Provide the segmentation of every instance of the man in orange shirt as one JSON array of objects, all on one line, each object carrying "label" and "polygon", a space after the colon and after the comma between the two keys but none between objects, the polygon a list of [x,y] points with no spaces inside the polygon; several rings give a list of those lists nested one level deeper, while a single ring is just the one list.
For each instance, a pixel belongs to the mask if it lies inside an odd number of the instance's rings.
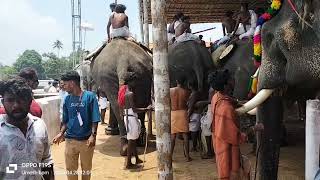
[{"label": "man in orange shirt", "polygon": [[241,140],[241,134],[239,128],[239,122],[236,116],[235,107],[236,103],[229,95],[232,91],[233,85],[228,70],[223,71],[218,71],[213,73],[209,75],[209,82],[211,86],[216,92],[211,101],[213,118],[212,125],[212,136],[214,140],[213,142],[215,151],[218,171],[218,179],[240,179],[240,149],[239,145]]}]

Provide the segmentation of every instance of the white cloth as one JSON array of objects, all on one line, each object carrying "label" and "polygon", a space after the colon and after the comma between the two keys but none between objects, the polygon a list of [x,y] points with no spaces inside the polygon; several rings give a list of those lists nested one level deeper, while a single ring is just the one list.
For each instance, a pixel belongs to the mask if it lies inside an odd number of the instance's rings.
[{"label": "white cloth", "polygon": [[128,109],[125,109],[124,111],[125,115],[124,116],[124,120],[127,132],[127,139],[130,140],[134,140],[138,139],[141,131],[141,123],[138,117],[137,113],[134,112],[132,108]]},{"label": "white cloth", "polygon": [[120,37],[128,37],[132,36],[130,34],[129,28],[126,26],[124,26],[120,28],[112,29],[112,31],[110,33],[111,38]]},{"label": "white cloth", "polygon": [[196,132],[200,130],[200,122],[201,114],[195,113],[193,113],[190,117],[189,127],[189,131],[194,132]]},{"label": "white cloth", "polygon": [[222,44],[223,44],[229,40],[230,40],[231,34],[228,34],[226,35],[218,41],[217,45],[220,46]]},{"label": "white cloth", "polygon": [[[0,179],[7,180],[23,180],[27,179],[38,180],[42,180],[42,175],[39,173],[42,162],[42,166],[52,164],[53,162],[50,150],[50,141],[49,143],[47,128],[43,120],[28,113],[28,127],[25,137],[18,127],[12,125],[7,122],[7,115],[0,115]],[[17,164],[17,169],[12,173],[6,173],[6,168],[10,164]],[[23,165],[26,163],[33,165],[28,167]],[[10,170],[14,170],[14,168],[10,168]],[[28,175],[24,173],[30,173]]]},{"label": "white cloth", "polygon": [[243,39],[245,37],[249,37],[254,35],[255,30],[257,22],[257,17],[256,13],[252,10],[249,10],[250,16],[250,25],[246,25],[246,30],[247,30],[246,32],[243,24],[239,24],[239,27],[236,33],[238,36],[239,34],[239,39]]},{"label": "white cloth", "polygon": [[186,33],[186,32],[180,35],[181,36],[176,37],[176,42],[181,43],[179,42],[193,41],[197,41],[201,42],[200,41],[199,37],[191,33]]},{"label": "white cloth", "polygon": [[48,93],[57,93],[58,92],[56,87],[52,86],[48,89]]},{"label": "white cloth", "polygon": [[174,26],[174,30],[183,22],[180,20],[177,21],[175,21]]},{"label": "white cloth", "polygon": [[100,109],[106,109],[108,106],[108,101],[106,97],[100,97],[99,100],[99,105]]},{"label": "white cloth", "polygon": [[63,107],[65,100],[65,99],[68,95],[69,94],[65,91],[61,90],[59,91],[60,103],[59,113],[60,115],[60,119],[61,123],[63,119]]},{"label": "white cloth", "polygon": [[212,134],[211,128],[212,120],[212,115],[211,104],[208,105],[208,110],[205,116],[202,117],[200,121],[201,122],[201,126],[202,134],[205,136],[211,136]]}]

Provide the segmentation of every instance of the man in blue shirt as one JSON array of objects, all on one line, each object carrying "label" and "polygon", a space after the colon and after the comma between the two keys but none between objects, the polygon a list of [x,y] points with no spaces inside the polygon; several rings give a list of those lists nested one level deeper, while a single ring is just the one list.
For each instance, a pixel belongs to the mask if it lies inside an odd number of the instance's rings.
[{"label": "man in blue shirt", "polygon": [[61,76],[61,79],[64,83],[64,88],[69,94],[65,99],[63,107],[63,124],[60,133],[54,138],[53,142],[58,144],[62,141],[64,134],[66,139],[65,156],[66,168],[67,172],[67,176],[69,180],[78,179],[77,175],[78,163],[79,154],[80,156],[81,166],[82,170],[81,172],[83,180],[89,180],[91,176],[92,160],[96,139],[97,132],[98,122],[100,122],[100,115],[99,108],[96,96],[94,93],[87,91],[83,91],[80,87],[80,78],[79,74],[75,71],[71,71]]}]

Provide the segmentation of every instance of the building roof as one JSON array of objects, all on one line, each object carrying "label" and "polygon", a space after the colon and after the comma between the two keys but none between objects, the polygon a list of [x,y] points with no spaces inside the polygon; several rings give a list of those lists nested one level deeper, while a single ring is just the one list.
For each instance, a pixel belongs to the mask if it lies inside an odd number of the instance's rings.
[{"label": "building roof", "polygon": [[[249,5],[249,9],[255,10],[259,8],[265,9],[268,4],[268,0],[210,0],[167,0],[167,5],[166,9],[167,13],[167,21],[170,22],[174,15],[178,12],[183,12],[185,15],[190,16],[192,23],[208,23],[221,22],[221,18],[222,18],[226,11],[232,11],[235,13],[240,10],[240,3],[246,1]],[[151,0],[149,0],[148,8],[149,18],[149,22],[151,25],[151,21],[150,4]],[[142,12],[143,10],[143,6],[142,1],[144,0],[139,0],[139,4],[141,7]]]}]

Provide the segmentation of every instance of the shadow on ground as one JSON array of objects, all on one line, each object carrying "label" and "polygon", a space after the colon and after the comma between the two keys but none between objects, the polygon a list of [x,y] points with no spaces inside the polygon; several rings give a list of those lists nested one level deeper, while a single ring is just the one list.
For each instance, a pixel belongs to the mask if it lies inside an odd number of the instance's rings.
[{"label": "shadow on ground", "polygon": [[[120,136],[109,136],[111,137],[106,137],[98,138],[97,140],[101,141],[102,143],[98,145],[96,145],[96,150],[103,154],[114,157],[122,157],[119,152],[120,148]],[[152,153],[152,152],[156,151],[156,143],[154,139],[155,138],[150,138],[148,142],[148,146],[147,149],[146,154]],[[138,147],[138,154],[143,156],[145,147]]]}]

